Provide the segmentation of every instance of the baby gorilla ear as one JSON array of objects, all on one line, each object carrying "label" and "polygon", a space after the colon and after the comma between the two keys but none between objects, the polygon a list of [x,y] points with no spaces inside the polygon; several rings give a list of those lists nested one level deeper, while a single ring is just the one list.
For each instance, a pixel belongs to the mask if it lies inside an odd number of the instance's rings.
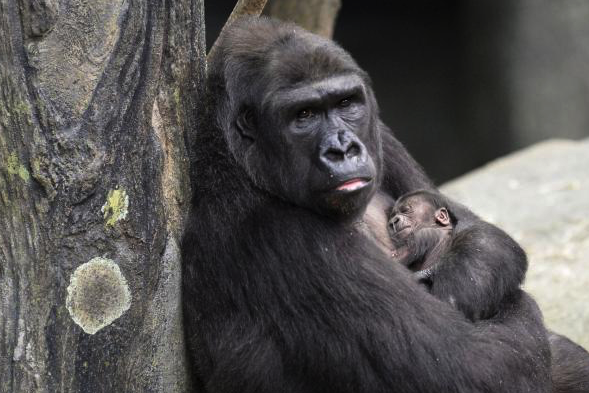
[{"label": "baby gorilla ear", "polygon": [[451,223],[450,219],[449,214],[446,208],[439,208],[435,213],[435,217],[436,223],[442,226],[449,226]]},{"label": "baby gorilla ear", "polygon": [[253,110],[249,107],[243,107],[240,111],[235,122],[235,125],[241,136],[249,142],[252,143],[254,142],[255,117]]}]

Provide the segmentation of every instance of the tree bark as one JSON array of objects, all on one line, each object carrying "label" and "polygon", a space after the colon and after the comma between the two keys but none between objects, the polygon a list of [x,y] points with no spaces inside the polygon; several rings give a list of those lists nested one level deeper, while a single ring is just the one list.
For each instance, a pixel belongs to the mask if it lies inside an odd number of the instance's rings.
[{"label": "tree bark", "polygon": [[195,111],[199,102],[205,63],[203,0],[146,1],[102,0],[83,2],[75,0],[0,0],[0,392],[180,392],[189,390],[181,324],[179,239],[190,196],[186,145],[196,128]]},{"label": "tree bark", "polygon": [[341,0],[269,0],[263,14],[270,16],[286,21],[291,21],[310,31],[328,38],[332,38],[337,14],[341,6]]}]

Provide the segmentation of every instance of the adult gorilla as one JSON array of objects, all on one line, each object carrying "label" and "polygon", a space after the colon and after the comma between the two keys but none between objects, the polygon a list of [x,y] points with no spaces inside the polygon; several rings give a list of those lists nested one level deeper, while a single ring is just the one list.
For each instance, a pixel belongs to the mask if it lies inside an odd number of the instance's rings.
[{"label": "adult gorilla", "polygon": [[[491,322],[473,325],[448,305],[432,297],[413,282],[407,270],[393,263],[353,225],[363,213],[370,198],[380,186],[393,197],[431,185],[403,147],[388,134],[383,148],[377,106],[368,78],[347,53],[332,42],[309,33],[293,25],[265,19],[240,19],[224,31],[216,56],[209,65],[210,112],[205,115],[195,148],[195,199],[183,245],[183,283],[186,326],[196,383],[207,392],[516,392],[549,392],[550,356],[541,317],[534,302],[522,294],[513,305],[521,314],[504,310]],[[387,152],[383,170],[383,149]]]}]

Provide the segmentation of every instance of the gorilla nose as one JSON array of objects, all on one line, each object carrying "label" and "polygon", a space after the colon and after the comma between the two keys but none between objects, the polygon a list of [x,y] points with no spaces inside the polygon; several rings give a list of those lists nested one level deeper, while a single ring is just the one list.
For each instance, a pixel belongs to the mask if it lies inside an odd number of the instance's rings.
[{"label": "gorilla nose", "polygon": [[329,137],[324,145],[322,146],[320,155],[322,160],[328,163],[337,163],[360,156],[362,153],[363,147],[362,145],[353,134],[348,133],[344,131],[341,131],[336,134]]}]

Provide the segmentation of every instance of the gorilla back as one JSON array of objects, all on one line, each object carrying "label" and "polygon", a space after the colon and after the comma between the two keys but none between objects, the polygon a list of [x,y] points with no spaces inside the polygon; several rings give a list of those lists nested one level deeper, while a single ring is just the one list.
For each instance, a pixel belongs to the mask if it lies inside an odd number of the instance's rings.
[{"label": "gorilla back", "polygon": [[[534,302],[523,294],[514,300],[522,314],[506,311],[493,322],[475,325],[415,284],[406,270],[388,261],[375,244],[354,229],[353,222],[363,214],[368,202],[383,180],[390,186],[380,188],[394,197],[431,184],[401,145],[388,133],[383,147],[377,105],[367,77],[346,52],[332,42],[290,25],[267,19],[244,19],[234,22],[222,35],[216,56],[209,65],[209,104],[196,140],[193,179],[195,190],[192,211],[182,244],[185,321],[195,381],[201,391],[214,392],[472,392],[549,392],[549,353],[540,314]],[[393,153],[384,161],[382,150]]]}]

